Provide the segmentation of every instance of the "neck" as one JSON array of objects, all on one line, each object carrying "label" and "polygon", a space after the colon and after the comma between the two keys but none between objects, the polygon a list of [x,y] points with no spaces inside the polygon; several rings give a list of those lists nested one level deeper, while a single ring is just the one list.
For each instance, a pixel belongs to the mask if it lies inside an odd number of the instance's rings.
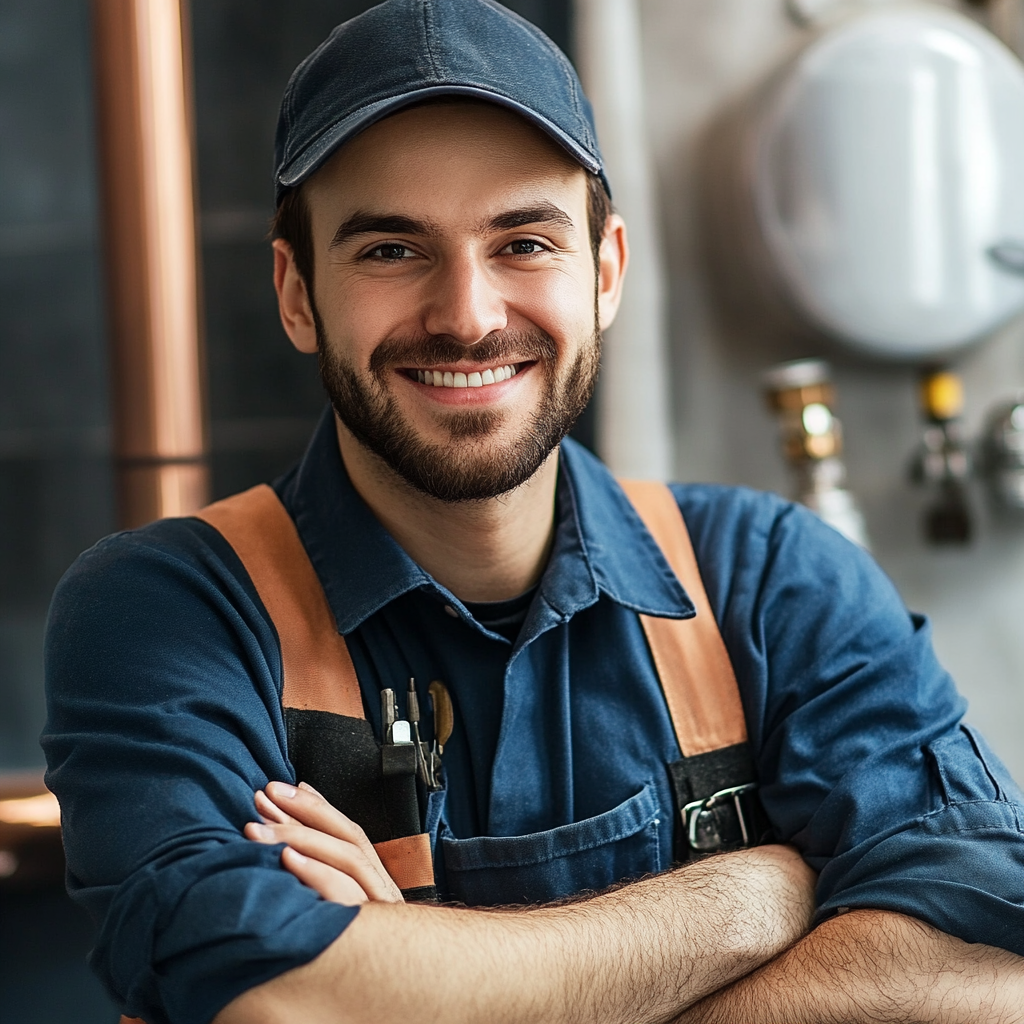
[{"label": "neck", "polygon": [[498,498],[458,503],[441,502],[414,488],[361,445],[337,419],[338,445],[352,484],[383,526],[412,559],[441,584],[465,602],[503,601],[521,594],[539,581],[549,556],[554,534],[554,502],[558,463],[557,447],[527,483]]}]

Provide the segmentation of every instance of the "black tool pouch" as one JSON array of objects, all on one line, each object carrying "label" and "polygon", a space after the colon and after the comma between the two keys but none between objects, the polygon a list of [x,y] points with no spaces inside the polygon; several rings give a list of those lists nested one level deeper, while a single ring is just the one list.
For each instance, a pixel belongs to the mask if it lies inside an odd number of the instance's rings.
[{"label": "black tool pouch", "polygon": [[420,805],[417,790],[415,747],[410,743],[400,744],[383,744],[380,748],[380,760],[382,772],[382,792],[385,815],[391,838],[400,838],[417,834],[422,831],[420,820]]},{"label": "black tool pouch", "polygon": [[674,852],[676,862],[686,862],[715,853],[759,845],[769,839],[771,827],[759,799],[756,771],[748,743],[742,743],[682,759],[667,765],[679,813],[675,829]]},{"label": "black tool pouch", "polygon": [[[361,826],[373,845],[422,833],[416,775],[415,749],[412,744],[379,744],[369,721],[323,711],[284,708],[289,758],[295,770],[297,781],[304,781],[321,793],[332,805]],[[426,901],[436,899],[436,889],[430,885],[402,891],[407,901]]]}]

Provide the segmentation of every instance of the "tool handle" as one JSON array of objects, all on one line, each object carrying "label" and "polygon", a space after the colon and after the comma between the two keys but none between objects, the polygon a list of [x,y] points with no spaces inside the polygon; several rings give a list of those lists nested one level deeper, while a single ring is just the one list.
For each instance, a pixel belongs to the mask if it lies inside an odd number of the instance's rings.
[{"label": "tool handle", "polygon": [[394,691],[389,688],[381,691],[382,735],[386,742],[391,727],[397,719],[397,711]]},{"label": "tool handle", "polygon": [[420,722],[420,712],[417,693],[415,689],[415,679],[410,677],[407,695],[407,715],[409,722],[415,725]]},{"label": "tool handle", "polygon": [[449,692],[442,682],[436,680],[431,682],[428,691],[432,702],[434,721],[434,738],[439,748],[443,749],[444,745],[449,741],[454,727],[454,715],[452,702]]}]

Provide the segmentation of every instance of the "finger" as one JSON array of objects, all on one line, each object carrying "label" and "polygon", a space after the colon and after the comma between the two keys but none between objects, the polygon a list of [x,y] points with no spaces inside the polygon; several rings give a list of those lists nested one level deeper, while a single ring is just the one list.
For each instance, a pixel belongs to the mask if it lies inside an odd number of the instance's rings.
[{"label": "finger", "polygon": [[355,845],[361,850],[378,875],[383,886],[383,892],[371,898],[389,901],[401,900],[400,892],[362,828],[327,801],[320,793],[307,783],[301,783],[296,787],[281,783],[270,783],[265,794],[278,805],[285,805],[280,809],[292,819],[318,831]]},{"label": "finger", "polygon": [[368,843],[361,827],[332,805],[320,794],[310,786],[302,784],[297,787],[278,782],[270,782],[265,790],[265,794],[280,810],[301,823],[357,844]]},{"label": "finger", "polygon": [[388,875],[379,857],[360,826],[334,807],[313,788],[305,784],[296,787],[272,781],[266,788],[266,795],[285,813],[302,824],[359,846],[370,861],[374,863],[383,875]]},{"label": "finger", "polygon": [[376,858],[369,858],[361,847],[302,825],[275,826],[274,831],[278,839],[303,854],[337,869],[354,878],[366,893],[369,899],[380,902],[402,902],[403,898],[398,887]]},{"label": "finger", "polygon": [[261,791],[257,791],[254,798],[257,811],[265,821],[280,824],[286,824],[295,822],[295,820],[276,805]]},{"label": "finger", "polygon": [[249,823],[245,829],[246,836],[256,841],[269,844],[284,843],[303,855],[334,868],[353,878],[364,890],[369,899],[380,902],[401,902],[403,898],[399,889],[387,873],[381,870],[367,857],[362,849],[354,844],[298,824],[280,825]]},{"label": "finger", "polygon": [[367,894],[355,880],[341,871],[305,856],[291,848],[286,848],[282,853],[281,860],[284,867],[288,870],[302,883],[318,892],[324,899],[349,906],[361,905],[368,902]]}]

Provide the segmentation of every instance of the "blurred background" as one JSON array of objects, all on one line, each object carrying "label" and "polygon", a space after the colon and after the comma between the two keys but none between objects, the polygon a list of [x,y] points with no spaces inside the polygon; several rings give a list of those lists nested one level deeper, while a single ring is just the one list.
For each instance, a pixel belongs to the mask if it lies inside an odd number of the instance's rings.
[{"label": "blurred background", "polygon": [[[576,61],[595,106],[617,205],[633,229],[634,265],[622,317],[609,336],[600,390],[576,433],[622,474],[739,483],[799,497],[872,549],[911,607],[932,617],[938,654],[972,704],[970,714],[1018,779],[1024,779],[1024,405],[1024,125],[1024,72],[1015,53],[1024,41],[1020,0],[906,4],[881,0],[511,0],[506,4],[540,26]],[[0,497],[0,1016],[10,1022],[114,1022],[117,1014],[84,965],[91,927],[64,897],[50,829],[3,810],[36,795],[42,759],[37,740],[44,721],[41,647],[49,595],[78,553],[126,522],[118,498],[110,307],[105,282],[93,8],[88,0],[0,0]],[[189,12],[205,439],[209,494],[214,499],[276,476],[299,457],[324,401],[313,360],[295,354],[279,326],[270,277],[273,135],[281,93],[294,66],[339,22],[372,5],[349,0],[201,0]],[[910,13],[910,22],[876,20]]]}]

